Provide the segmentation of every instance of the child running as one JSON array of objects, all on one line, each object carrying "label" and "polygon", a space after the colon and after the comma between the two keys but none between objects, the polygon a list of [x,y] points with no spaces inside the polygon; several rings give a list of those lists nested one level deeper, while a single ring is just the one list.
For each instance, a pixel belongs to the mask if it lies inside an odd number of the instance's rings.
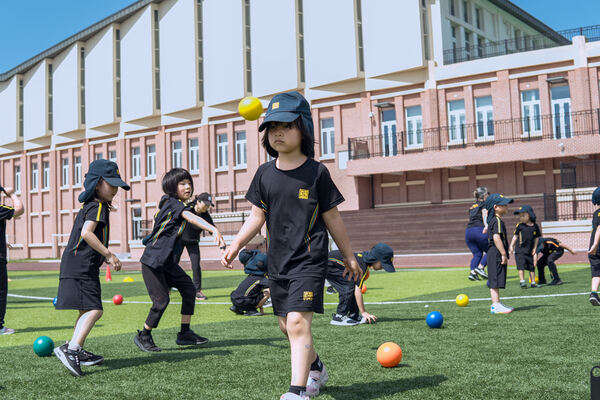
[{"label": "child running", "polygon": [[142,240],[146,247],[140,260],[142,264],[142,275],[149,295],[152,301],[152,305],[142,330],[134,337],[134,343],[144,352],[157,352],[162,350],[154,342],[151,333],[152,329],[157,327],[161,318],[169,303],[170,297],[169,292],[172,287],[177,288],[182,297],[181,314],[181,329],[176,338],[176,344],[183,346],[188,345],[204,345],[209,340],[196,334],[190,328],[191,317],[194,312],[196,293],[195,285],[187,273],[177,264],[183,248],[181,237],[187,223],[191,223],[200,228],[211,232],[220,246],[220,250],[225,250],[225,243],[219,231],[200,217],[194,214],[186,202],[190,199],[193,193],[193,183],[191,175],[187,170],[180,168],[173,168],[165,174],[162,180],[162,189],[165,194],[159,202],[159,210],[154,219],[154,224],[152,232]]},{"label": "child running", "polygon": [[[600,298],[598,295],[598,289],[600,285],[600,229],[597,228],[600,224],[600,207],[594,211],[592,218],[592,230],[590,238],[590,243],[588,253],[588,257],[590,264],[592,278],[591,285],[591,291],[589,299],[590,303],[594,306],[600,306]],[[591,200],[593,205],[598,206],[600,205],[600,186],[593,191]]]},{"label": "child running", "polygon": [[513,237],[510,244],[510,253],[514,252],[520,281],[520,287],[526,290],[527,286],[524,270],[529,271],[529,277],[532,289],[541,287],[535,281],[535,268],[537,255],[536,251],[540,235],[540,231],[539,227],[536,223],[536,216],[531,206],[524,205],[513,213],[519,216],[520,221],[516,226]]},{"label": "child running", "polygon": [[71,340],[67,343],[54,349],[54,353],[73,376],[83,376],[81,365],[97,365],[105,359],[83,349],[85,341],[95,323],[101,318],[103,311],[99,273],[100,266],[105,262],[116,271],[121,270],[121,261],[108,249],[109,233],[109,213],[112,208],[111,203],[119,187],[129,191],[129,186],[121,179],[117,164],[111,161],[100,159],[92,162],[84,181],[84,192],[79,195],[78,200],[83,204],[75,219],[68,243],[62,255],[56,309],[67,310],[78,310],[79,314]]},{"label": "child running", "polygon": [[334,184],[326,167],[314,159],[314,132],[310,106],[304,97],[297,91],[275,95],[270,103],[264,120],[259,127],[259,131],[267,130],[261,142],[269,154],[276,159],[259,166],[245,197],[253,206],[250,215],[222,259],[223,265],[230,265],[241,248],[255,236],[266,221],[267,235],[268,272],[274,314],[278,316],[279,327],[289,340],[291,355],[291,384],[288,391],[279,398],[283,400],[307,399],[318,394],[320,389],[328,379],[327,372],[314,348],[311,327],[314,312],[323,313],[323,295],[328,256],[328,229],[342,254],[348,278],[360,279],[361,272],[351,248],[346,230],[337,207],[344,199]]}]

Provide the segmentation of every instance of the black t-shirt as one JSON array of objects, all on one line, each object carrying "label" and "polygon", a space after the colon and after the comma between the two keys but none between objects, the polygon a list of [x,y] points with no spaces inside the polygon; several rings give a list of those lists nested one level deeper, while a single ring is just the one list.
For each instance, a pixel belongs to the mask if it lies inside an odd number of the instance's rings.
[{"label": "black t-shirt", "polygon": [[14,208],[4,205],[0,205],[0,263],[7,263],[6,233],[6,221],[11,219],[14,214]]},{"label": "black t-shirt", "polygon": [[469,211],[469,220],[467,228],[474,227],[483,227],[485,226],[483,221],[482,210],[484,206],[484,202],[480,201],[472,205]]},{"label": "black t-shirt", "polygon": [[546,256],[558,251],[563,248],[560,245],[560,241],[556,239],[547,237],[545,238],[540,238],[538,242],[538,246],[536,250],[537,253],[541,253]]},{"label": "black t-shirt", "polygon": [[153,229],[151,233],[143,239],[143,243],[146,247],[140,260],[140,262],[154,269],[159,269],[168,264],[176,263],[183,249],[182,241],[179,240],[187,225],[186,221],[182,216],[183,211],[191,211],[191,209],[183,202],[173,197],[165,195],[161,199],[158,212],[155,216]]},{"label": "black t-shirt", "polygon": [[[192,224],[188,223],[186,226],[182,235],[182,242],[198,242],[200,238],[200,235],[203,229],[199,228]],[[192,207],[191,209],[189,210],[203,219],[210,224],[214,225],[212,218],[208,212],[208,211],[197,214]]]},{"label": "black t-shirt", "polygon": [[[596,232],[600,223],[600,208],[598,208],[594,213],[592,219],[592,231],[590,239],[590,243],[588,249],[593,245]],[[595,255],[598,256],[600,255],[600,245],[597,250]]]},{"label": "black t-shirt", "polygon": [[[333,268],[344,269],[343,257],[342,253],[338,250],[333,251],[329,252],[328,263],[328,268]],[[356,286],[361,287],[364,282],[366,275],[367,271],[369,267],[365,261],[362,253],[354,253],[357,262],[359,266],[362,271],[362,276],[361,280],[356,282]]]},{"label": "black t-shirt", "polygon": [[238,299],[243,297],[247,297],[254,298],[260,296],[262,299],[263,293],[262,295],[263,290],[269,287],[269,283],[267,277],[262,277],[250,275],[249,274],[238,286],[231,294],[231,297]]},{"label": "black t-shirt", "polygon": [[534,248],[535,239],[540,237],[540,231],[538,226],[535,222],[532,226],[522,223],[518,223],[513,234],[518,236],[517,243],[515,249],[515,253],[531,255]]},{"label": "black t-shirt", "polygon": [[325,165],[309,158],[296,169],[284,171],[276,168],[276,160],[265,163],[258,168],[246,195],[247,200],[264,211],[266,215],[268,268],[268,274],[271,279],[289,279],[302,276],[325,277],[328,252],[328,234],[322,215],[345,200],[333,182]]},{"label": "black t-shirt", "polygon": [[494,216],[491,220],[488,225],[488,243],[490,247],[495,247],[493,236],[495,234],[499,234],[501,238],[507,258],[508,260],[509,256],[506,229],[504,222],[498,217]]},{"label": "black t-shirt", "polygon": [[92,200],[83,204],[75,219],[68,243],[62,255],[60,269],[60,278],[75,278],[79,279],[98,278],[99,274],[99,269],[105,260],[103,256],[91,247],[81,236],[83,226],[86,221],[93,221],[98,223],[93,233],[104,246],[108,248],[109,234],[109,206],[105,203]]}]

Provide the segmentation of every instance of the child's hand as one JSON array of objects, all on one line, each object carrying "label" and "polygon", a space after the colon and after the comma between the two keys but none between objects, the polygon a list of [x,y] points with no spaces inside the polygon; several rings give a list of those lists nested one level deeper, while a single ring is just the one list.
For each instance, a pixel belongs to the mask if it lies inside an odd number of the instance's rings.
[{"label": "child's hand", "polygon": [[488,230],[487,226],[486,228],[485,226],[484,229],[482,231],[483,234],[487,234]]},{"label": "child's hand", "polygon": [[9,187],[3,187],[4,191],[7,196],[11,196],[14,192],[13,188]]},{"label": "child's hand", "polygon": [[[594,255],[596,253],[598,245],[594,245],[596,246],[593,246],[589,249],[588,254],[589,255]],[[572,254],[574,254],[573,252]]]},{"label": "child's hand", "polygon": [[508,261],[507,257],[506,255],[502,255],[501,260],[501,264],[503,265],[507,265]]},{"label": "child's hand", "polygon": [[362,312],[362,317],[365,318],[365,321],[370,324],[374,324],[376,322],[377,318],[377,317],[373,315],[366,312],[364,312],[363,314]]},{"label": "child's hand", "polygon": [[569,250],[572,255],[576,255],[577,254],[576,251],[572,250]]},{"label": "child's hand", "polygon": [[352,258],[348,260],[349,259],[344,259],[345,269],[343,273],[343,277],[347,277],[345,276],[348,275],[348,280],[354,280],[355,282],[361,279],[363,273],[353,255]]},{"label": "child's hand", "polygon": [[224,267],[227,268],[231,269],[232,267],[231,263],[235,260],[239,251],[239,249],[232,244],[227,250],[223,250],[223,253],[221,258],[221,262]]},{"label": "child's hand", "polygon": [[509,251],[509,253],[513,253],[514,251],[514,247],[512,246],[510,246]]},{"label": "child's hand", "polygon": [[120,260],[112,253],[110,253],[110,254],[106,259],[106,263],[116,271],[120,271],[122,265]]}]

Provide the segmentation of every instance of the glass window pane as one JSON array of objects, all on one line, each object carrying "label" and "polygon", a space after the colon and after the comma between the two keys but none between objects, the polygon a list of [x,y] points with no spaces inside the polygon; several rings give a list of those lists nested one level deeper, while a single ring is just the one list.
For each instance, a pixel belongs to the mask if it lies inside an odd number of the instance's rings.
[{"label": "glass window pane", "polygon": [[465,106],[464,104],[464,100],[457,100],[453,101],[450,101],[448,102],[449,106],[449,110],[452,111],[464,110]]},{"label": "glass window pane", "polygon": [[382,121],[386,122],[389,121],[394,121],[396,118],[395,113],[395,109],[388,109],[382,111]]},{"label": "glass window pane", "polygon": [[409,117],[421,116],[421,106],[413,106],[411,107],[407,107],[406,110],[406,116]]},{"label": "glass window pane", "polygon": [[551,96],[552,100],[561,99],[570,97],[570,93],[569,86],[565,85],[566,86],[553,86],[551,89]]},{"label": "glass window pane", "polygon": [[492,97],[490,96],[483,96],[485,97],[480,97],[476,98],[476,107],[479,107],[492,106]]},{"label": "glass window pane", "polygon": [[327,118],[321,120],[321,127],[324,128],[333,128],[334,125],[333,118]]}]

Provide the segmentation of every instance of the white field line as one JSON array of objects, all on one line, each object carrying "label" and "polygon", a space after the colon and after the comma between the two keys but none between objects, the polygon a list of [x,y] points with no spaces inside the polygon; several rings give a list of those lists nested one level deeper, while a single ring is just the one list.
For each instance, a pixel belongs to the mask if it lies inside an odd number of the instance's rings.
[{"label": "white field line", "polygon": [[[406,304],[421,304],[436,303],[455,302],[455,299],[445,299],[441,300],[419,300],[397,301],[369,302],[365,302],[366,305],[383,305]],[[522,296],[503,297],[501,298],[507,300],[514,299],[526,299],[543,298],[560,297],[573,296],[588,295],[590,292],[582,292],[580,293],[573,293],[551,294],[544,295]],[[6,296],[18,298],[37,300],[51,301],[54,299],[47,297],[27,296],[14,294],[9,294]],[[217,302],[197,301],[196,304],[215,305],[230,305],[230,302]],[[123,304],[152,304],[152,302],[144,301],[123,301]],[[470,298],[469,301],[491,301],[491,298]],[[112,303],[112,300],[103,300],[102,303]],[[325,305],[336,305],[339,303],[327,303],[326,301]],[[181,302],[170,302],[170,304],[181,304]]]}]

